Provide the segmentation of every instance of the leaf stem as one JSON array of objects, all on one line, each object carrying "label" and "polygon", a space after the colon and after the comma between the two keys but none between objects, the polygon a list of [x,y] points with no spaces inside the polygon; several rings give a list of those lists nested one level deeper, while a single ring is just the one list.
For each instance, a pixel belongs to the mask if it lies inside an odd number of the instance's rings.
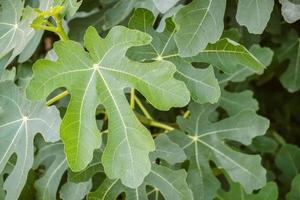
[{"label": "leaf stem", "polygon": [[135,107],[135,90],[133,87],[131,90],[130,101],[130,105],[133,110]]},{"label": "leaf stem", "polygon": [[188,110],[183,114],[183,118],[187,118],[190,114],[190,111]]},{"label": "leaf stem", "polygon": [[56,32],[57,36],[58,34],[59,36],[62,41],[66,41],[70,39],[69,38],[63,27],[61,17],[61,16],[57,14],[53,16],[54,19],[57,25]]},{"label": "leaf stem", "polygon": [[138,98],[139,97],[134,96],[136,97],[134,98],[137,104],[145,116],[149,119],[153,120],[153,118],[149,113],[145,107],[144,107],[142,103]]},{"label": "leaf stem", "polygon": [[59,94],[52,98],[48,101],[47,102],[46,104],[49,106],[56,102],[57,101],[61,99],[69,94],[69,93],[67,90]]},{"label": "leaf stem", "polygon": [[[50,31],[56,34],[60,37],[60,40],[65,41],[69,40],[69,38],[63,27],[62,23],[62,19],[63,17],[59,13],[63,8],[64,7],[60,7],[56,9],[50,9],[50,11],[38,11],[39,13],[39,17],[43,17],[45,19],[41,22],[39,21],[35,23],[31,24],[31,27],[45,30]],[[48,20],[49,17],[51,17],[54,19],[55,23],[55,25],[54,25],[49,21]]]},{"label": "leaf stem", "polygon": [[136,113],[137,116],[142,123],[146,125],[159,128],[163,129],[167,131],[171,131],[175,129],[175,128],[171,126],[161,122],[156,121],[152,119],[147,118],[144,116],[138,113]]},{"label": "leaf stem", "polygon": [[32,24],[31,27],[45,30],[53,32],[56,32],[56,28],[51,26],[45,25],[36,24]]}]

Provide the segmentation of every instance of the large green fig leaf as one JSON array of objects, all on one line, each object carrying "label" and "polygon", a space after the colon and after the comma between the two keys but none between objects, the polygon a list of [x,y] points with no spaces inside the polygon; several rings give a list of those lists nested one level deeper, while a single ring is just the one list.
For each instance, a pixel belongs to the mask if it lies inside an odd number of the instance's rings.
[{"label": "large green fig leaf", "polygon": [[[266,182],[266,170],[260,165],[261,159],[259,155],[248,155],[234,150],[227,145],[226,145],[225,141],[237,141],[245,145],[249,145],[254,137],[265,134],[269,124],[268,120],[255,114],[253,111],[244,111],[215,123],[211,123],[208,118],[215,108],[215,106],[205,105],[191,104],[189,108],[191,115],[189,119],[179,118],[178,122],[182,130],[189,134],[178,131],[175,133],[170,134],[171,139],[185,149],[187,155],[192,161],[187,174],[193,173],[192,177],[193,182],[188,180],[188,184],[192,185],[196,185],[199,187],[193,189],[194,194],[198,194],[199,191],[207,191],[202,187],[208,187],[208,183],[215,186],[213,188],[217,189],[216,182],[211,176],[211,178],[207,175],[203,176],[203,172],[211,174],[208,163],[211,159],[219,168],[223,168],[235,182],[239,182],[245,189],[248,193],[255,189],[258,189],[264,186]],[[203,199],[208,199],[202,195]],[[198,178],[194,178],[197,174]],[[197,173],[192,172],[196,171]]]},{"label": "large green fig leaf", "polygon": [[271,13],[273,9],[274,4],[274,0],[262,0],[256,1],[242,0],[238,0],[238,5],[236,17],[237,21],[240,25],[245,25],[250,33],[259,34],[261,34],[264,30],[270,18]]},{"label": "large green fig leaf", "polygon": [[194,56],[201,51],[205,49],[208,43],[215,43],[221,37],[223,30],[224,26],[223,19],[225,11],[226,4],[226,0],[194,0],[193,2],[184,7],[176,13],[174,19],[178,32],[175,33],[175,40],[177,45],[179,49],[179,54],[183,57],[187,57]]},{"label": "large green fig leaf", "polygon": [[12,81],[8,81],[0,83],[0,105],[2,106],[3,112],[0,116],[0,171],[1,173],[11,156],[16,152],[17,160],[14,168],[5,181],[4,188],[7,192],[6,199],[17,199],[21,192],[23,187],[26,183],[27,175],[33,163],[33,156],[34,152],[33,139],[37,133],[41,133],[47,142],[53,142],[59,139],[58,129],[59,130],[60,119],[58,111],[53,107],[46,107],[44,102],[32,102],[28,101],[14,84]]},{"label": "large green fig leaf", "polygon": [[135,47],[131,48],[128,52],[128,56],[136,60],[143,61],[166,60],[170,61],[175,64],[177,70],[175,76],[178,79],[184,81],[191,93],[192,98],[196,101],[200,103],[207,103],[205,102],[216,103],[220,95],[220,89],[217,80],[214,75],[213,68],[212,66],[205,69],[197,69],[193,67],[191,63],[178,56],[178,50],[174,39],[175,27],[171,20],[168,18],[165,30],[161,33],[155,31],[153,27],[154,26],[155,18],[153,14],[149,11],[145,9],[137,9],[134,14],[129,23],[129,27],[137,29],[145,32],[150,34],[153,38],[152,43],[146,46],[139,47]]},{"label": "large green fig leaf", "polygon": [[104,169],[109,178],[113,179],[120,178],[124,184],[130,187],[136,187],[141,184],[145,176],[149,173],[151,166],[148,156],[149,152],[154,150],[154,144],[151,136],[147,129],[141,124],[129,106],[124,94],[124,89],[130,87],[135,88],[144,95],[153,106],[162,110],[168,110],[173,106],[178,107],[186,105],[189,100],[189,93],[183,83],[174,79],[173,75],[176,70],[172,63],[165,61],[159,61],[151,63],[141,63],[132,61],[124,56],[128,48],[147,44],[151,42],[151,36],[135,30],[131,30],[121,26],[113,27],[105,39],[101,38],[93,27],[89,28],[85,35],[85,47],[90,52],[86,52],[80,44],[72,41],[55,43],[55,50],[59,59],[55,62],[47,60],[40,60],[33,65],[33,79],[30,84],[27,91],[28,96],[33,99],[44,98],[57,88],[65,86],[72,96],[68,108],[61,125],[61,137],[65,145],[65,151],[70,168],[74,171],[79,171],[84,169],[92,159],[94,149],[99,148],[101,143],[101,136],[97,127],[95,117],[95,112],[98,105],[103,104],[108,114],[109,120],[109,128],[108,141],[102,157]]}]

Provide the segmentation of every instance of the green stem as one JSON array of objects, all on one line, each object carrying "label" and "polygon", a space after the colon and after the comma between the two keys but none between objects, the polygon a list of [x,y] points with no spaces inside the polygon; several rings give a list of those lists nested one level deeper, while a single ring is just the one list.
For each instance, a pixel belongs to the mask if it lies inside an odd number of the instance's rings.
[{"label": "green stem", "polygon": [[56,32],[56,28],[54,27],[43,25],[35,24],[30,25],[34,28],[37,28],[50,31],[52,32]]},{"label": "green stem", "polygon": [[61,99],[69,94],[69,93],[67,90],[63,92],[54,97],[48,101],[47,102],[46,104],[49,106],[56,102],[57,101]]},{"label": "green stem", "polygon": [[131,89],[130,100],[130,105],[133,110],[135,107],[135,89],[133,88]]},{"label": "green stem", "polygon": [[151,116],[147,110],[143,105],[141,101],[135,96],[135,100],[137,104],[145,116],[149,119],[153,120],[152,116]]},{"label": "green stem", "polygon": [[56,34],[59,35],[59,36],[62,41],[66,41],[70,39],[69,38],[63,27],[61,17],[60,15],[54,15],[53,17],[57,25],[57,27]]},{"label": "green stem", "polygon": [[171,126],[161,122],[156,121],[152,119],[147,118],[144,116],[138,113],[136,113],[136,115],[141,122],[146,125],[159,128],[163,129],[167,131],[171,131],[174,130],[174,127]]}]

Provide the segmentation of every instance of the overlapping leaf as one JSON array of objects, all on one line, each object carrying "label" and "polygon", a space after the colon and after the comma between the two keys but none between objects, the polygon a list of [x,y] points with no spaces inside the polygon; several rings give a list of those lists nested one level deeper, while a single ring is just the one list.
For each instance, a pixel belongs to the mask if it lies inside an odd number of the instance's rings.
[{"label": "overlapping leaf", "polygon": [[80,200],[84,199],[87,194],[90,190],[92,186],[92,183],[90,179],[89,181],[85,182],[78,183],[74,183],[69,181],[63,185],[60,191],[60,196],[62,200]]},{"label": "overlapping leaf", "polygon": [[[150,173],[145,179],[144,183],[140,187],[133,189],[125,188],[118,180],[114,180],[106,179],[104,181],[95,192],[90,193],[88,196],[88,200],[98,200],[100,199],[105,200],[116,199],[122,192],[126,192],[126,198],[132,200],[148,200],[147,196],[152,192],[146,193],[146,186],[150,186],[154,188],[153,191],[161,193],[165,199],[184,200],[191,200],[193,199],[191,191],[188,186],[186,182],[187,174],[183,169],[179,170],[172,170],[166,167],[158,165],[153,163],[151,169]],[[166,135],[161,135],[156,139],[156,143],[158,147],[158,149],[150,155],[153,161],[157,158],[161,158],[165,160],[171,164],[178,162],[182,162],[185,160],[184,153],[180,147],[169,139]],[[177,152],[179,157],[174,156]]]},{"label": "overlapping leaf", "polygon": [[46,145],[40,149],[36,157],[35,157],[33,169],[37,169],[42,164],[45,168],[45,174],[41,178],[36,181],[34,185],[37,192],[35,197],[40,200],[48,200],[55,199],[58,188],[62,177],[68,167],[66,159],[64,154],[63,147],[63,143],[54,143],[52,144]]},{"label": "overlapping leaf", "polygon": [[270,18],[271,13],[273,9],[274,4],[274,0],[263,0],[255,1],[243,0],[239,0],[238,3],[236,18],[238,23],[241,25],[245,25],[250,33],[259,34],[261,34],[264,30]]},{"label": "overlapping leaf", "polygon": [[175,31],[175,27],[171,20],[167,20],[166,28],[163,33],[156,32],[153,27],[155,18],[151,12],[145,9],[137,9],[134,14],[130,21],[129,26],[136,29],[143,31],[150,34],[153,38],[152,43],[146,46],[140,47],[131,48],[128,52],[128,56],[136,60],[145,61],[163,60],[167,60],[175,64],[177,69],[175,76],[178,79],[184,81],[191,93],[192,98],[196,101],[202,103],[210,102],[211,103],[216,103],[220,95],[220,91],[219,86],[215,77],[212,66],[205,69],[197,69],[192,66],[191,63],[179,57],[178,52],[174,38]]},{"label": "overlapping leaf", "polygon": [[61,137],[65,145],[65,150],[70,167],[74,171],[79,171],[85,168],[92,158],[93,150],[100,147],[101,139],[94,115],[98,105],[103,104],[108,114],[109,120],[109,134],[107,145],[102,157],[104,169],[109,178],[120,178],[124,184],[130,187],[136,187],[141,184],[145,176],[149,173],[151,165],[147,154],[154,149],[154,144],[150,134],[140,123],[130,108],[124,94],[124,89],[130,87],[135,88],[142,93],[153,106],[162,110],[167,110],[173,106],[183,106],[189,102],[189,94],[183,83],[174,79],[175,66],[166,61],[159,61],[151,63],[141,63],[132,61],[125,57],[126,50],[133,46],[145,45],[151,42],[151,37],[144,33],[119,26],[113,28],[105,39],[101,38],[94,28],[88,28],[85,37],[85,46],[89,53],[84,50],[79,43],[71,41],[56,43],[55,48],[58,58],[56,62],[45,60],[40,60],[33,66],[34,76],[28,88],[27,93],[30,98],[36,99],[45,97],[56,88],[66,87],[72,96],[61,126]]},{"label": "overlapping leaf", "polygon": [[243,46],[229,39],[225,38],[220,40],[213,44],[209,44],[205,50],[204,50],[196,56],[188,58],[195,62],[206,62],[211,64],[217,67],[225,73],[229,74],[233,74],[238,72],[243,66],[252,71],[253,72],[261,74],[266,66],[254,56]]},{"label": "overlapping leaf", "polygon": [[219,168],[223,168],[235,182],[239,182],[245,189],[248,193],[255,189],[258,189],[264,186],[266,182],[266,172],[260,163],[261,159],[259,155],[248,155],[235,151],[225,144],[225,141],[230,140],[237,141],[245,145],[249,145],[254,137],[264,134],[269,124],[268,120],[255,114],[253,111],[244,111],[215,123],[209,122],[208,117],[214,110],[214,106],[192,104],[189,108],[191,115],[189,119],[178,118],[178,122],[182,130],[189,134],[178,131],[174,133],[170,134],[171,139],[185,149],[187,155],[191,161],[190,168],[187,173],[192,177],[193,182],[188,180],[188,183],[193,186],[198,186],[193,188],[194,196],[195,198],[201,193],[200,199],[210,199],[214,196],[212,191],[210,197],[204,192],[208,186],[210,190],[217,190],[218,186],[217,182],[211,172],[208,162],[211,159]]},{"label": "overlapping leaf", "polygon": [[289,144],[287,144],[283,146],[282,147],[276,156],[276,159],[275,159],[277,167],[281,170],[286,180],[291,181],[300,171],[300,148],[295,145]]},{"label": "overlapping leaf", "polygon": [[52,107],[45,107],[45,102],[32,102],[28,101],[14,84],[14,82],[6,81],[1,83],[0,84],[0,105],[2,106],[3,112],[0,116],[0,171],[1,173],[11,156],[15,153],[17,156],[17,160],[14,168],[5,181],[4,188],[7,192],[6,199],[17,199],[21,192],[27,178],[27,174],[32,166],[34,149],[33,142],[34,137],[37,133],[41,133],[45,139],[45,140],[50,142],[57,141],[59,138],[58,130],[59,130],[60,119],[58,111]]},{"label": "overlapping leaf", "polygon": [[29,8],[30,7],[23,9],[24,3],[22,0],[10,0],[12,1],[1,0],[0,3],[1,7],[0,18],[0,59],[4,57],[7,54],[12,51],[12,54],[7,62],[5,66],[14,58],[19,54],[20,54],[25,47],[28,43],[30,39],[34,34],[34,30],[30,26],[31,22],[35,16],[33,9]]},{"label": "overlapping leaf", "polygon": [[287,69],[280,78],[280,80],[283,85],[288,91],[293,92],[298,91],[300,88],[300,39],[292,32],[288,35],[288,39],[284,41],[284,42],[281,48],[279,49],[278,53],[278,58],[281,62],[282,61],[287,59],[290,60],[289,65]]},{"label": "overlapping leaf", "polygon": [[201,51],[205,49],[208,43],[215,43],[221,37],[223,30],[224,26],[223,21],[225,10],[226,4],[226,0],[194,0],[193,2],[184,7],[176,13],[174,19],[178,32],[176,32],[174,37],[179,50],[179,54],[183,57],[187,57],[194,56]]},{"label": "overlapping leaf", "polygon": [[218,197],[222,198],[224,200],[240,199],[241,200],[277,200],[278,198],[278,189],[276,183],[272,182],[267,183],[258,193],[254,194],[247,194],[244,190],[240,184],[232,182],[233,181],[229,180],[230,186],[230,191],[226,192],[227,191],[222,190],[219,192]]}]

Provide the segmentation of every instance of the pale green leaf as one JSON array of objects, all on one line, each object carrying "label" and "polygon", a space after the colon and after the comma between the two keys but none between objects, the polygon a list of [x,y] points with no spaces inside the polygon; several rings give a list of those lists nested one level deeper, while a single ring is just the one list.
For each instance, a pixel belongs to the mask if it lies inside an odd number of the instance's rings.
[{"label": "pale green leaf", "polygon": [[196,56],[189,58],[193,61],[198,62],[206,62],[211,64],[217,67],[225,73],[230,75],[237,73],[243,66],[252,71],[261,74],[265,68],[264,64],[260,61],[243,46],[229,39],[225,38],[220,40],[213,44],[209,44],[205,50],[204,50]]},{"label": "pale green leaf", "polygon": [[[178,122],[182,130],[183,130],[189,134],[187,135],[182,132],[170,135],[172,140],[179,144],[183,148],[184,148],[188,157],[195,157],[197,161],[197,158],[206,158],[206,163],[204,162],[196,162],[197,165],[201,166],[205,164],[210,160],[214,161],[217,167],[225,169],[226,171],[233,180],[240,183],[244,187],[247,192],[263,187],[266,182],[266,170],[260,165],[261,159],[259,155],[249,155],[233,150],[224,142],[228,140],[237,141],[245,145],[249,145],[254,137],[265,134],[269,124],[267,119],[257,115],[252,111],[244,111],[215,123],[210,123],[208,119],[207,119],[212,111],[214,111],[214,106],[192,104],[189,108],[191,115],[189,119],[178,118]],[[200,179],[197,181],[204,181]]]},{"label": "pale green leaf", "polygon": [[300,174],[298,174],[293,180],[291,185],[291,189],[289,193],[286,196],[286,200],[296,200],[300,199]]},{"label": "pale green leaf", "polygon": [[14,81],[15,79],[16,73],[16,69],[15,67],[9,70],[4,70],[2,74],[0,74],[0,82],[5,81]]},{"label": "pale green leaf", "polygon": [[299,4],[295,4],[291,2],[288,0],[279,0],[282,6],[281,8],[281,12],[286,22],[291,23],[293,23],[300,19],[300,6]]},{"label": "pale green leaf", "polygon": [[100,147],[101,139],[94,115],[98,105],[103,103],[109,118],[108,141],[102,157],[102,162],[106,173],[110,179],[121,178],[123,183],[130,187],[136,187],[142,183],[144,177],[149,173],[151,165],[147,154],[154,149],[154,144],[151,136],[147,129],[142,126],[131,109],[124,95],[124,88],[135,87],[155,107],[162,110],[167,110],[173,107],[180,107],[186,105],[189,100],[189,94],[183,83],[174,79],[173,75],[176,70],[174,65],[166,61],[159,61],[151,63],[140,63],[129,60],[125,55],[128,48],[134,46],[144,45],[151,42],[151,37],[144,33],[116,25],[109,33],[105,39],[100,37],[94,28],[88,28],[85,37],[85,46],[89,53],[84,50],[81,45],[72,41],[55,43],[55,50],[59,59],[55,62],[47,60],[39,60],[33,67],[33,79],[26,92],[30,98],[38,99],[45,97],[55,89],[61,87],[66,87],[72,96],[61,126],[61,137],[65,145],[65,150],[70,168],[74,171],[79,171],[84,169],[92,159],[93,150]]},{"label": "pale green leaf", "polygon": [[134,12],[134,16],[130,19],[129,27],[133,28],[149,33],[153,37],[152,44],[145,46],[132,48],[128,51],[127,55],[131,58],[142,61],[167,60],[175,64],[177,70],[175,76],[178,79],[184,81],[191,93],[192,98],[196,101],[200,103],[207,103],[205,102],[216,103],[220,95],[220,89],[211,66],[205,69],[197,69],[193,67],[191,63],[178,56],[178,50],[175,43],[174,39],[175,27],[172,21],[168,18],[164,32],[160,33],[155,31],[153,27],[155,20],[155,18],[151,12],[145,9],[138,9]]},{"label": "pale green leaf", "polygon": [[42,177],[37,180],[34,184],[35,188],[37,192],[35,197],[39,200],[51,200],[56,199],[56,196],[59,185],[63,175],[67,169],[68,165],[66,160],[62,143],[55,143],[53,144],[49,144],[42,147],[35,158],[33,168],[37,168],[42,165],[45,167],[45,172]]},{"label": "pale green leaf", "polygon": [[193,2],[184,7],[176,13],[174,19],[178,32],[175,33],[175,40],[177,45],[179,49],[179,54],[183,57],[188,57],[197,55],[201,51],[205,49],[208,43],[214,43],[219,40],[222,34],[224,26],[223,19],[225,11],[226,1],[224,0],[194,0]]},{"label": "pale green leaf", "polygon": [[25,183],[26,183],[27,175],[33,163],[34,148],[33,143],[34,136],[38,133],[42,133],[42,134],[46,141],[50,142],[57,141],[59,138],[58,130],[59,130],[60,119],[58,111],[53,107],[46,107],[44,102],[32,102],[28,101],[14,84],[13,82],[8,81],[0,83],[0,103],[3,107],[3,112],[0,117],[0,134],[1,132],[0,141],[0,173],[3,170],[10,157],[16,152],[17,160],[13,170],[5,181],[4,188],[7,192],[6,199],[17,199],[20,194]]},{"label": "pale green leaf", "polygon": [[30,27],[31,21],[35,18],[36,14],[32,9],[28,7],[23,10],[24,2],[20,0],[12,0],[8,1],[2,0],[0,2],[1,9],[0,16],[0,59],[11,51],[13,52],[9,59],[5,65],[6,66],[18,55],[19,55],[29,42],[34,35],[34,30]]},{"label": "pale green leaf", "polygon": [[251,33],[257,34],[261,34],[264,30],[270,18],[271,13],[273,9],[274,4],[274,0],[238,0],[238,4],[236,18],[238,23],[247,27],[248,31]]},{"label": "pale green leaf", "polygon": [[84,199],[84,198],[90,190],[92,186],[92,182],[90,181],[78,183],[74,183],[69,181],[63,185],[60,191],[60,196],[62,200],[80,200]]},{"label": "pale green leaf", "polygon": [[68,16],[73,16],[79,8],[82,3],[83,0],[64,0],[62,5],[63,5]]},{"label": "pale green leaf", "polygon": [[153,0],[154,3],[157,8],[161,13],[165,13],[174,6],[175,6],[178,1],[179,3],[179,0]]}]

